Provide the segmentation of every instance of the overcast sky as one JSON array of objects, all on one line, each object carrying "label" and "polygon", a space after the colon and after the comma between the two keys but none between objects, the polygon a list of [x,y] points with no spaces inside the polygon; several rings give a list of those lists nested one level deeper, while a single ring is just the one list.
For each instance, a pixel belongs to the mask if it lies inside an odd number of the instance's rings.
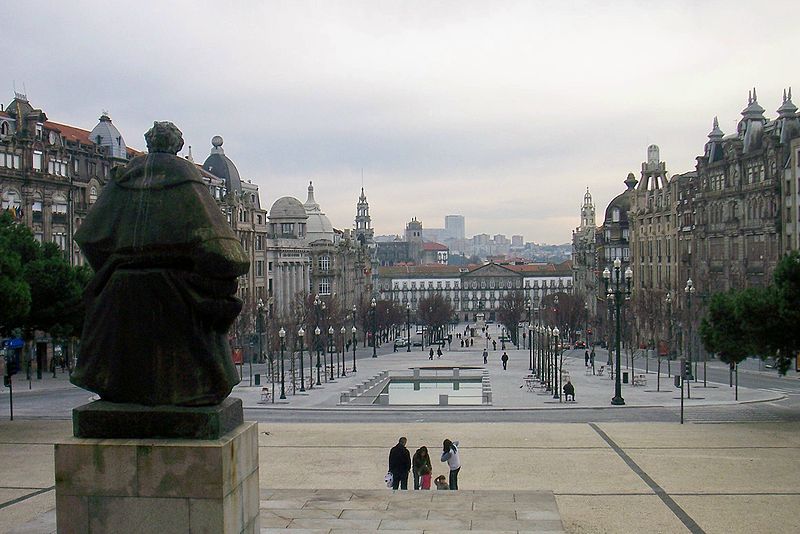
[{"label": "overcast sky", "polygon": [[713,1],[662,2],[342,1],[143,1],[5,2],[0,37],[4,50],[5,105],[12,101],[14,85],[54,121],[92,129],[102,109],[107,110],[129,146],[144,148],[143,134],[155,120],[173,120],[199,163],[208,156],[211,136],[222,135],[225,150],[244,178],[260,185],[262,203],[269,207],[279,196],[294,196],[305,202],[307,183],[313,179],[317,201],[337,228],[352,228],[362,177],[376,233],[401,233],[406,222],[416,216],[426,228],[442,227],[445,214],[464,214],[467,234],[523,234],[526,241],[561,243],[570,241],[587,185],[594,197],[600,224],[606,204],[623,189],[627,172],[639,173],[649,143],[658,144],[670,174],[692,170],[716,115],[725,134],[733,132],[753,85],[769,119],[781,103],[782,89],[797,81],[797,7],[793,2]]}]

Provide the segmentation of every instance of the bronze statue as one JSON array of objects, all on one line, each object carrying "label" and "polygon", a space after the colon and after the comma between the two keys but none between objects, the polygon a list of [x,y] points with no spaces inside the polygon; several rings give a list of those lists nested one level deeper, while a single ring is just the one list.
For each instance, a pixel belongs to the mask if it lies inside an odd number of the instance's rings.
[{"label": "bronze statue", "polygon": [[157,405],[201,406],[219,404],[239,381],[231,356],[227,332],[243,306],[236,297],[237,277],[248,272],[250,262],[194,164],[175,155],[183,145],[181,132],[170,122],[157,122],[145,136],[150,154],[134,157],[125,167],[117,168],[74,237],[96,273],[85,294],[86,314],[78,362],[70,382],[99,394],[104,401]]}]

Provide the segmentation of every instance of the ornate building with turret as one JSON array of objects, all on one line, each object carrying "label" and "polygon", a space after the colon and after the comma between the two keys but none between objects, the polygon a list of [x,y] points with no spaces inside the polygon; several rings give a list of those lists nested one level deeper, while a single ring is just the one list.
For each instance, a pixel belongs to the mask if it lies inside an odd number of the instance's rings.
[{"label": "ornate building with turret", "polygon": [[123,138],[106,112],[102,113],[97,124],[91,131],[49,120],[45,112],[32,106],[24,94],[16,93],[14,99],[3,111],[0,106],[0,194],[3,210],[9,212],[16,220],[30,228],[38,242],[55,242],[73,265],[83,264],[83,258],[72,238],[109,177],[113,166],[124,163],[137,152],[127,147]]},{"label": "ornate building with turret", "polygon": [[596,219],[594,202],[587,186],[581,211],[581,221],[580,226],[573,230],[572,239],[572,252],[573,286],[575,295],[585,295],[589,314],[593,316],[596,312],[596,299],[592,297],[596,296],[597,280]]}]

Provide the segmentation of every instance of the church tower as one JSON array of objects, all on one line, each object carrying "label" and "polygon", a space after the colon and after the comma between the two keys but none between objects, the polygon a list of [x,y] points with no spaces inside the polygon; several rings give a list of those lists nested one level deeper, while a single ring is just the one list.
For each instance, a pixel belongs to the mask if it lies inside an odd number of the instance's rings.
[{"label": "church tower", "polygon": [[357,240],[363,245],[371,245],[374,240],[374,230],[371,225],[371,218],[369,214],[369,205],[362,186],[361,192],[357,206],[357,214],[355,220],[355,235]]},{"label": "church tower", "polygon": [[586,229],[588,228],[595,229],[595,208],[588,186],[584,198],[584,203],[581,210],[581,228]]}]

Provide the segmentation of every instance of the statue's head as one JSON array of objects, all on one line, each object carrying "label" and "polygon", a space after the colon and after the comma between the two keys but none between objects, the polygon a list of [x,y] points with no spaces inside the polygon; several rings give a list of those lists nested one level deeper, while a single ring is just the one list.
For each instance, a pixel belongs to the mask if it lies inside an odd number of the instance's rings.
[{"label": "statue's head", "polygon": [[176,155],[182,149],[183,145],[182,132],[172,123],[168,121],[156,121],[153,126],[145,135],[146,144],[150,153],[166,153]]}]

